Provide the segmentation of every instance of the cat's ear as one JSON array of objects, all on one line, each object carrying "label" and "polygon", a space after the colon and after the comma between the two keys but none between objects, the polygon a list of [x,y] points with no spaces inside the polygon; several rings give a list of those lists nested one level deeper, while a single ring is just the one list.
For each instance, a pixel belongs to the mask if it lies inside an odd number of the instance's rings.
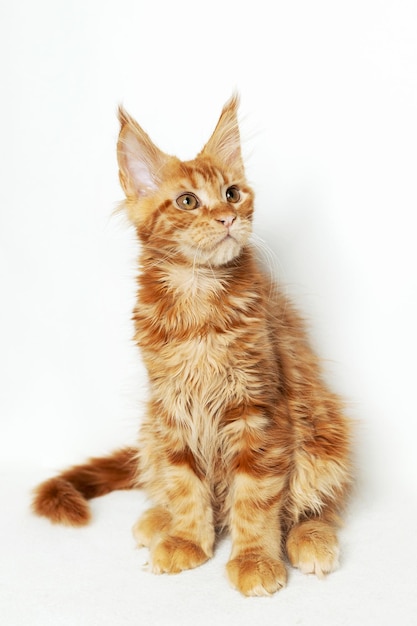
[{"label": "cat's ear", "polygon": [[159,188],[161,172],[169,157],[157,147],[139,125],[123,108],[119,107],[118,115],[121,126],[117,149],[120,181],[127,197],[141,197],[149,195]]},{"label": "cat's ear", "polygon": [[212,135],[200,154],[203,155],[210,155],[227,166],[239,170],[243,175],[244,166],[241,151],[241,144],[237,113],[239,104],[239,97],[235,93],[230,100],[225,104],[216,127]]}]

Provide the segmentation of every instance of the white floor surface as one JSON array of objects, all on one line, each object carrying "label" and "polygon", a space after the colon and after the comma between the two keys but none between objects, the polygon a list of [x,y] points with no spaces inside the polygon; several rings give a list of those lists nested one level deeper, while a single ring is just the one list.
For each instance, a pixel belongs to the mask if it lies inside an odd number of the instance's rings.
[{"label": "white floor surface", "polygon": [[417,623],[417,563],[416,507],[401,493],[391,494],[362,487],[353,499],[341,535],[342,556],[340,569],[322,581],[290,569],[287,587],[271,598],[245,598],[230,587],[225,575],[225,565],[231,545],[227,539],[219,544],[214,559],[199,568],[173,576],[152,574],[146,569],[147,551],[135,549],[130,527],[147,505],[141,492],[116,492],[92,502],[93,522],[85,529],[72,529],[53,525],[32,515],[29,508],[31,488],[46,476],[43,470],[36,473],[2,474],[1,498],[4,506],[1,531],[0,606],[1,623],[13,626],[113,626],[150,624],[154,626],[200,624],[224,624],[243,626],[253,624],[360,626],[411,626]]}]

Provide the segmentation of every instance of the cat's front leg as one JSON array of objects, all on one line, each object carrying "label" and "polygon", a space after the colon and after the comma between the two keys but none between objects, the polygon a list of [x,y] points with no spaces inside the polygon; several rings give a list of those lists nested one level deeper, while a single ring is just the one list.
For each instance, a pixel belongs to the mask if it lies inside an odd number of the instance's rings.
[{"label": "cat's front leg", "polygon": [[279,476],[255,476],[248,472],[241,471],[236,474],[232,490],[232,498],[229,524],[232,537],[232,551],[230,560],[227,565],[228,576],[233,586],[245,595],[250,596],[258,596],[271,595],[283,587],[286,582],[286,569],[281,557],[280,504],[283,481]]},{"label": "cat's front leg", "polygon": [[[213,556],[214,534],[213,516],[208,488],[185,461],[164,468],[164,481],[154,481],[151,490],[160,504],[149,510],[140,518],[133,530],[138,545],[149,547],[151,559],[151,568],[154,573],[176,573],[199,566]],[[158,475],[161,471],[161,467],[158,463]]]}]

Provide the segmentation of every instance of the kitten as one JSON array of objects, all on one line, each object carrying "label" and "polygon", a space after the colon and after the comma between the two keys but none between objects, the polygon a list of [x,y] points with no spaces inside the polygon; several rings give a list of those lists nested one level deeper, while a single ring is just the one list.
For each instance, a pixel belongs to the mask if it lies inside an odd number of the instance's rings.
[{"label": "kitten", "polygon": [[70,469],[38,486],[33,503],[34,512],[56,522],[82,526],[91,519],[87,500],[117,489],[144,487],[155,505],[138,520],[133,531],[138,544],[149,548],[154,573],[173,573],[200,565],[213,555],[217,533],[228,529],[233,544],[227,570],[230,583],[245,595],[270,595],[284,586],[286,581],[285,557],[303,572],[321,576],[337,568],[339,551],[336,530],[351,481],[350,450],[350,428],[338,398],[324,384],[317,359],[309,346],[301,320],[288,299],[261,269],[250,242],[255,197],[245,178],[237,117],[238,99],[235,95],[225,106],[211,138],[194,160],[184,162],[159,150],[139,125],[121,108],[119,114],[121,126],[118,148],[120,180],[126,196],[124,207],[141,243],[139,291],[134,313],[135,337],[149,373],[150,398],[138,445]]}]

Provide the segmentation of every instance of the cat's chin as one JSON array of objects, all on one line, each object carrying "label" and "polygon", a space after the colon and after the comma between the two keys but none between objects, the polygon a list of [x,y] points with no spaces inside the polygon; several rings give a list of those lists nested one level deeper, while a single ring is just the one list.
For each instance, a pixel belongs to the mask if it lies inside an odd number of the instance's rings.
[{"label": "cat's chin", "polygon": [[238,257],[244,245],[232,237],[227,237],[213,248],[206,250],[200,248],[196,249],[188,249],[185,251],[188,259],[194,266],[199,265],[204,266],[208,265],[212,267],[218,267],[226,265]]}]

